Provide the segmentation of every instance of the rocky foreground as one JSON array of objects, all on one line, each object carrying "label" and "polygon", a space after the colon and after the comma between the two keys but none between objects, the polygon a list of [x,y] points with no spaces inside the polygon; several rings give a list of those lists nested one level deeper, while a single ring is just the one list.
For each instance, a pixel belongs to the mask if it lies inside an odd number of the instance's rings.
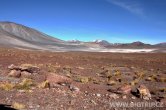
[{"label": "rocky foreground", "polygon": [[[75,52],[59,53],[43,52],[25,51],[9,49],[0,49],[0,108],[5,109],[9,109],[13,110],[17,109],[26,110],[82,110],[86,109],[95,110],[121,110],[125,109],[134,110],[165,110],[166,108],[166,54],[162,53],[151,53],[147,54],[139,53],[134,54],[102,53],[95,53]],[[144,104],[146,103],[152,105],[141,105],[140,103]],[[120,102],[120,105],[116,104]]]}]

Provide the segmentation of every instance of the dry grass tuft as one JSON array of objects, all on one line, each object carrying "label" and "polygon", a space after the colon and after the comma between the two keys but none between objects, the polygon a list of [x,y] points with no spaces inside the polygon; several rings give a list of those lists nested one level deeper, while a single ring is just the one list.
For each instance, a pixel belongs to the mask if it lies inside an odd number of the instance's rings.
[{"label": "dry grass tuft", "polygon": [[134,86],[139,83],[139,79],[136,79],[130,82],[131,87],[132,86]]},{"label": "dry grass tuft", "polygon": [[120,76],[121,74],[122,73],[118,70],[115,70],[114,76],[115,75],[116,76]]},{"label": "dry grass tuft", "polygon": [[88,83],[91,79],[89,77],[81,76],[77,76],[76,79],[76,81],[83,83]]},{"label": "dry grass tuft", "polygon": [[20,109],[25,109],[25,105],[20,103],[14,102],[12,105],[13,108],[15,109],[22,110]]},{"label": "dry grass tuft", "polygon": [[4,90],[9,91],[13,89],[15,85],[11,83],[7,82],[6,83],[0,84],[0,89]]},{"label": "dry grass tuft", "polygon": [[49,84],[48,80],[45,81],[38,85],[39,88],[49,88],[50,86],[50,82]]},{"label": "dry grass tuft", "polygon": [[108,85],[112,86],[117,84],[117,82],[113,80],[108,80],[107,82],[107,86]]},{"label": "dry grass tuft", "polygon": [[18,84],[14,87],[17,89],[25,90],[29,90],[34,84],[32,80],[30,79],[24,78],[26,79],[23,79],[21,83]]}]

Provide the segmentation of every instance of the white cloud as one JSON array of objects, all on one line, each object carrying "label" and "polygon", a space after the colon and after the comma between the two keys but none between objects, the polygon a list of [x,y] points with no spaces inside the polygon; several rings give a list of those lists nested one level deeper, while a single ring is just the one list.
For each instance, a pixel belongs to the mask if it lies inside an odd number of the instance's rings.
[{"label": "white cloud", "polygon": [[132,13],[141,17],[145,17],[144,11],[143,8],[140,3],[139,3],[134,0],[105,0],[108,2],[115,5],[120,7]]}]

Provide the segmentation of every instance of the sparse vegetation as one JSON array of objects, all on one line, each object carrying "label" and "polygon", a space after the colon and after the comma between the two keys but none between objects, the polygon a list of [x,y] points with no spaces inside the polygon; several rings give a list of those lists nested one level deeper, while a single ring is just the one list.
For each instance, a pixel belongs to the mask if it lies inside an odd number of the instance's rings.
[{"label": "sparse vegetation", "polygon": [[100,84],[101,81],[96,78],[94,78],[90,77],[89,80],[90,81],[94,83],[95,84]]},{"label": "sparse vegetation", "polygon": [[119,70],[115,70],[115,71],[114,75],[117,76],[121,75],[121,72]]},{"label": "sparse vegetation", "polygon": [[137,83],[138,85],[139,79],[136,79],[130,82],[131,87],[132,86],[135,86]]},{"label": "sparse vegetation", "polygon": [[159,82],[162,82],[166,83],[166,78],[165,77],[161,77],[159,80],[161,81]]},{"label": "sparse vegetation", "polygon": [[82,83],[88,83],[91,79],[89,77],[81,76],[77,76],[75,80]]},{"label": "sparse vegetation", "polygon": [[[75,109],[81,106],[88,107],[84,109],[91,109],[94,105],[97,109],[97,107],[101,107],[101,109],[105,109],[104,106],[107,106],[109,101],[114,100],[131,101],[133,100],[135,102],[144,100],[144,97],[139,97],[138,88],[141,84],[144,84],[150,92],[152,96],[152,101],[157,101],[166,98],[165,95],[166,91],[165,86],[165,64],[159,64],[159,62],[165,62],[165,54],[158,60],[154,61],[152,65],[146,63],[146,58],[153,60],[156,56],[144,54],[117,54],[102,53],[102,54],[91,53],[67,52],[65,54],[60,52],[56,53],[35,52],[32,53],[28,51],[16,51],[15,49],[14,55],[13,51],[7,52],[9,51],[0,52],[1,68],[2,71],[0,75],[0,94],[1,102],[5,104],[9,104],[18,109],[22,108],[27,109],[48,109],[45,107],[52,107],[65,108],[69,107],[68,102],[71,104],[71,109]],[[40,68],[39,72],[33,74],[27,79],[23,79],[24,77],[17,78],[8,76],[10,69],[3,67],[8,67],[12,62],[14,66],[15,65],[19,66],[22,64],[29,64],[36,65]],[[4,56],[5,55],[10,53],[15,56],[6,56],[7,57],[2,56],[2,52]],[[111,64],[115,63],[115,66],[110,67],[110,62]],[[89,60],[82,60],[82,56]],[[143,89],[141,94],[145,95]],[[31,55],[31,59],[29,59],[29,55]],[[16,56],[20,56],[19,60]],[[145,60],[145,64],[141,63]],[[96,103],[88,103],[91,101]],[[160,70],[154,69],[159,68]],[[48,64],[50,66],[45,66]],[[123,66],[126,64],[128,66]],[[22,69],[21,72],[22,75]]]},{"label": "sparse vegetation", "polygon": [[13,89],[15,85],[11,83],[8,82],[0,84],[0,89],[4,90],[9,91]]},{"label": "sparse vegetation", "polygon": [[159,91],[162,92],[166,92],[166,88],[160,88]]},{"label": "sparse vegetation", "polygon": [[136,75],[137,75],[137,79],[143,79],[145,77],[145,73],[143,72],[137,72]]},{"label": "sparse vegetation", "polygon": [[107,82],[107,86],[108,85],[112,86],[117,84],[117,82],[113,80],[108,80]]},{"label": "sparse vegetation", "polygon": [[16,102],[15,101],[12,105],[13,108],[15,109],[22,110],[20,109],[25,109],[26,106],[23,104]]},{"label": "sparse vegetation", "polygon": [[50,88],[50,85],[47,79],[46,81],[45,81],[38,85],[39,88]]},{"label": "sparse vegetation", "polygon": [[25,90],[29,90],[33,85],[34,87],[34,84],[32,80],[30,79],[25,79],[27,78],[23,79],[21,83],[15,85],[15,88],[18,89]]}]

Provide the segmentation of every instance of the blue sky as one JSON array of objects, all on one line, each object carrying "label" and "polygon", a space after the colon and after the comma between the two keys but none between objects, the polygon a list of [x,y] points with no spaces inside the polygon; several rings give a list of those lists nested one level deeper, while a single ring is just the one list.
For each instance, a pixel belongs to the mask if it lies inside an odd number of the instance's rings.
[{"label": "blue sky", "polygon": [[10,21],[22,24],[31,27],[58,38],[65,40],[70,40],[75,39],[85,41],[91,41],[97,39],[103,39],[113,43],[118,42],[125,43],[127,42],[140,41],[153,44],[166,41],[166,0],[0,0],[0,21]]}]

